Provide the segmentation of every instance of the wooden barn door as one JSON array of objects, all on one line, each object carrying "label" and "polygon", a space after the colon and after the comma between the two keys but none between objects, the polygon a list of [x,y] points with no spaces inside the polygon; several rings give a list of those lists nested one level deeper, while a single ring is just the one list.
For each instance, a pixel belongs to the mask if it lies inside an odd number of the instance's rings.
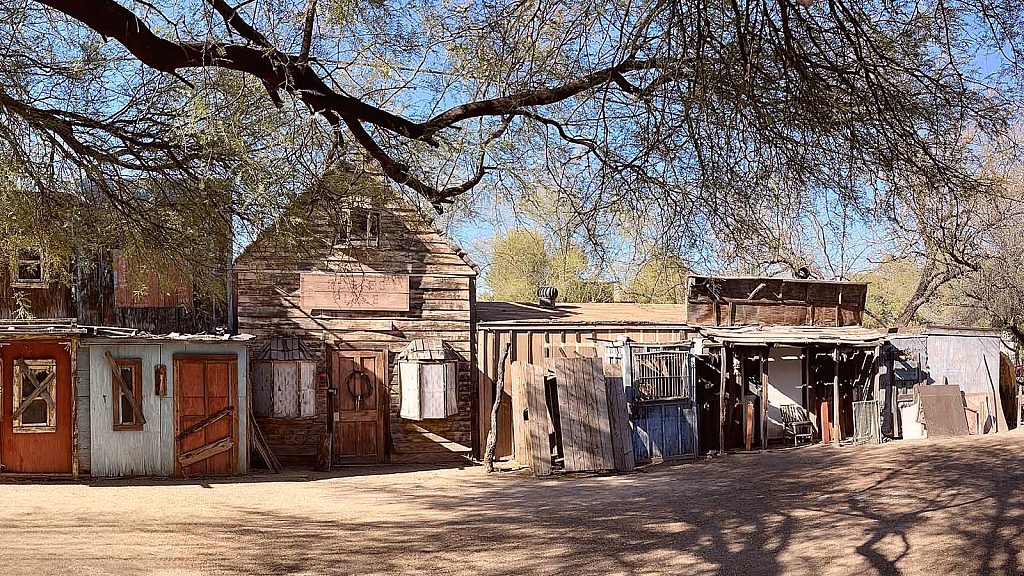
[{"label": "wooden barn door", "polygon": [[336,351],[333,356],[332,377],[332,387],[334,391],[333,430],[333,459],[336,464],[385,462],[387,458],[386,427],[389,396],[385,380],[386,368],[385,353],[378,351]]},{"label": "wooden barn door", "polygon": [[236,473],[238,456],[237,358],[233,356],[202,356],[180,355],[174,358],[175,417],[175,471],[181,475],[220,475]]},{"label": "wooden barn door", "polygon": [[0,348],[2,374],[0,394],[0,463],[6,473],[71,473],[73,449],[72,438],[72,395],[70,342],[15,342]]}]

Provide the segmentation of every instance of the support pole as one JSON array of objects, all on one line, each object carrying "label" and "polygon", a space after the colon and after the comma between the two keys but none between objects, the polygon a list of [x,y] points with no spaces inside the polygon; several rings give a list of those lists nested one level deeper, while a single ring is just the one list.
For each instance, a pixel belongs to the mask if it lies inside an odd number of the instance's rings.
[{"label": "support pole", "polygon": [[740,380],[740,398],[742,410],[742,416],[744,436],[744,444],[746,452],[752,449],[753,414],[752,410],[748,408],[747,383],[747,379],[745,369],[747,356],[744,354],[738,355]]},{"label": "support pole", "polygon": [[833,351],[834,368],[833,387],[833,415],[832,430],[833,442],[838,446],[840,442],[841,427],[839,421],[840,414],[839,405],[840,398],[839,391],[839,369],[840,365],[839,358],[839,348],[837,345]]},{"label": "support pole", "polygon": [[766,450],[767,446],[767,413],[769,378],[769,368],[770,346],[762,347],[761,354],[761,373],[762,382],[760,398],[761,408],[761,442],[762,450]]},{"label": "support pole", "polygon": [[719,407],[720,422],[719,431],[719,453],[724,455],[725,449],[726,403],[725,396],[726,388],[728,348],[723,345],[722,350],[720,364],[720,384]]}]

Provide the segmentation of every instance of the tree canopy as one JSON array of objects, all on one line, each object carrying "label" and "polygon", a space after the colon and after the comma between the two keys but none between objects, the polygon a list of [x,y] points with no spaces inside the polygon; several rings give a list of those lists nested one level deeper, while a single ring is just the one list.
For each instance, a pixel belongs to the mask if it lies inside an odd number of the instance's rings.
[{"label": "tree canopy", "polygon": [[[1016,155],[1024,13],[1019,2],[826,0],[671,1],[591,0],[573,3],[551,0],[476,1],[348,0],[43,0],[36,2],[0,1],[0,201],[8,237],[56,247],[59,257],[95,242],[164,250],[207,267],[198,239],[229,228],[240,243],[277,221],[286,205],[344,165],[373,173],[427,206],[460,208],[497,198],[519,206],[540,193],[553,195],[567,227],[562,237],[599,246],[609,231],[683,259],[687,265],[775,274],[810,263],[821,276],[848,276],[852,228],[878,229],[923,264],[917,295],[979,272],[964,262],[995,264],[986,244],[967,240],[991,234],[1000,205],[999,177],[984,167],[985,146],[999,145],[1001,156]],[[22,240],[0,243],[9,254]]]}]

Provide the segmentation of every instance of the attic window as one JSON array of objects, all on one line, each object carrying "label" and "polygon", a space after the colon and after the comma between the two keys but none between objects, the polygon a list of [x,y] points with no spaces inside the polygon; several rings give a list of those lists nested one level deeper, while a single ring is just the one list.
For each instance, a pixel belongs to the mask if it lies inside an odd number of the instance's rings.
[{"label": "attic window", "polygon": [[355,207],[345,210],[339,233],[338,244],[353,246],[375,247],[379,246],[380,224],[380,212],[364,207]]},{"label": "attic window", "polygon": [[42,251],[36,247],[31,248],[23,248],[19,250],[18,254],[16,274],[12,285],[19,287],[34,287],[46,284],[43,266]]}]

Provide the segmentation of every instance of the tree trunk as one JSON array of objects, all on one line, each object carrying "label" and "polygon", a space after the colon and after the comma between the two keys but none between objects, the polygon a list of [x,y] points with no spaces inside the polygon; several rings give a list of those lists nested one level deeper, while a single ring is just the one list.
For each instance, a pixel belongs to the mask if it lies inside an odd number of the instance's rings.
[{"label": "tree trunk", "polygon": [[505,366],[511,347],[511,342],[506,345],[499,364],[497,378],[494,405],[493,403],[490,419],[490,428],[487,439],[484,456],[484,463],[486,472],[490,473],[494,471],[493,462],[495,449],[497,440],[497,435],[498,415],[504,389],[504,384]]}]

